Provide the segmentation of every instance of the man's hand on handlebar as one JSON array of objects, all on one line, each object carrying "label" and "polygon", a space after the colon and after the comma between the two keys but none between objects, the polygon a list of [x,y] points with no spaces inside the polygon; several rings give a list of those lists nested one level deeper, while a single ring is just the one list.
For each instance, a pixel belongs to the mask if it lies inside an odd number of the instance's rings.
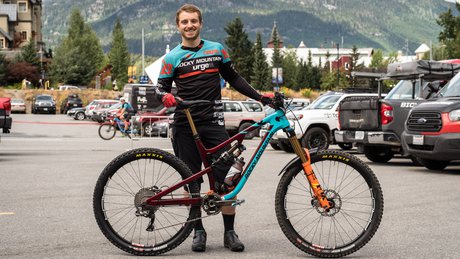
[{"label": "man's hand on handlebar", "polygon": [[165,107],[169,108],[170,107],[176,106],[177,104],[176,98],[170,93],[167,93],[163,96],[162,101]]},{"label": "man's hand on handlebar", "polygon": [[273,101],[274,95],[273,93],[266,93],[262,95],[260,100],[259,100],[263,105],[267,105],[271,106],[273,105]]}]

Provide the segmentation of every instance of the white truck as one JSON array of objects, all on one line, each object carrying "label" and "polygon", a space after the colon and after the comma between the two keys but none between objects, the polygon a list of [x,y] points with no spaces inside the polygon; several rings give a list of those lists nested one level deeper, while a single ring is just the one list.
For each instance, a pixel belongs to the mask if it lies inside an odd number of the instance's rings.
[{"label": "white truck", "polygon": [[[309,106],[301,110],[294,111],[286,115],[290,121],[291,126],[295,131],[297,138],[299,138],[302,146],[309,149],[314,148],[323,149],[327,149],[330,143],[335,143],[334,137],[334,133],[338,128],[338,114],[337,109],[340,102],[342,100],[346,97],[355,96],[377,96],[377,94],[367,93],[356,93],[330,92],[319,97]],[[278,131],[274,137],[276,144],[283,150],[287,152],[294,152],[284,131]],[[352,143],[340,143],[339,146],[343,149],[347,150],[352,148]],[[271,143],[274,148],[274,143]]]}]

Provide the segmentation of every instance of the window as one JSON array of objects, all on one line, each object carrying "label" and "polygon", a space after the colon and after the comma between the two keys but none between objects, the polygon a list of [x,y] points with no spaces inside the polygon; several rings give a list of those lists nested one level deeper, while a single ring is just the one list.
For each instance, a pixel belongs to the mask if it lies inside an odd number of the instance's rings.
[{"label": "window", "polygon": [[4,1],[4,4],[11,4],[11,1]]},{"label": "window", "polygon": [[22,31],[20,34],[21,40],[27,41],[28,40],[27,37],[27,31]]},{"label": "window", "polygon": [[0,49],[3,48],[4,48],[4,39],[0,39]]},{"label": "window", "polygon": [[28,11],[28,9],[27,2],[25,1],[19,1],[18,4],[18,12],[20,13],[24,13]]}]

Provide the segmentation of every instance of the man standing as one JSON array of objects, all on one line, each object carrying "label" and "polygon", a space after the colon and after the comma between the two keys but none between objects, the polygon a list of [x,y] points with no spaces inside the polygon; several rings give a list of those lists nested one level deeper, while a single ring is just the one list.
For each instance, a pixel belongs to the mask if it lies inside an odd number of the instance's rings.
[{"label": "man standing", "polygon": [[[223,105],[221,98],[220,75],[233,87],[241,93],[253,99],[258,100],[267,105],[272,100],[267,96],[262,96],[245,81],[234,69],[227,53],[221,44],[201,39],[200,34],[202,27],[202,15],[199,8],[191,4],[186,4],[179,8],[176,14],[176,22],[177,28],[181,35],[182,42],[165,56],[159,76],[157,94],[166,107],[175,106],[177,102],[171,92],[173,80],[176,84],[178,97],[184,100],[208,100],[212,102],[213,106],[191,109],[191,113],[202,141],[206,148],[214,147],[229,138],[224,126]],[[199,155],[185,114],[179,111],[175,113],[172,131],[172,142],[175,154],[187,164],[194,173],[201,170],[202,163]],[[233,251],[244,251],[244,246],[234,231],[235,207],[225,206],[222,210],[225,231],[224,236],[224,246]],[[206,248],[206,233],[201,220],[196,222],[192,247],[192,251],[203,252]],[[216,181],[222,183],[231,164],[216,168],[213,172]]]}]

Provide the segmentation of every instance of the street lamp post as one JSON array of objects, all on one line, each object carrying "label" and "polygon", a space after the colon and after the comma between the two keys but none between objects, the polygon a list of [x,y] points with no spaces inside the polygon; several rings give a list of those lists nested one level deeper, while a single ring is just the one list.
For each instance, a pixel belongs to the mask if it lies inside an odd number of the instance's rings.
[{"label": "street lamp post", "polygon": [[336,43],[337,51],[337,87],[339,87],[340,83],[340,74],[339,59],[339,43]]}]

